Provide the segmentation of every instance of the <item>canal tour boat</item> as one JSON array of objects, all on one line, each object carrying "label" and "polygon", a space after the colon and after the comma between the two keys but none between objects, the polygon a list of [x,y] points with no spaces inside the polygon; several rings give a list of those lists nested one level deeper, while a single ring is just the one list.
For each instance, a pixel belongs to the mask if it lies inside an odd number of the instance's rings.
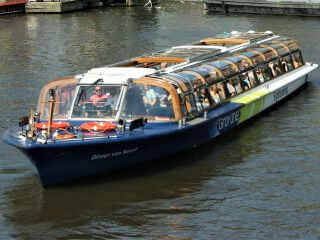
[{"label": "canal tour boat", "polygon": [[235,127],[282,100],[297,90],[306,82],[308,74],[319,66],[304,61],[297,41],[290,38],[276,35],[271,32],[258,32],[250,31],[244,33],[234,32],[204,39],[195,43],[171,48],[118,63],[90,70],[83,74],[54,80],[47,83],[41,91],[36,111],[31,108],[29,116],[21,118],[18,127],[7,130],[4,135],[4,141],[22,151],[31,161],[37,170],[43,186],[60,183],[81,177],[130,167],[146,161],[174,153],[203,144]]}]

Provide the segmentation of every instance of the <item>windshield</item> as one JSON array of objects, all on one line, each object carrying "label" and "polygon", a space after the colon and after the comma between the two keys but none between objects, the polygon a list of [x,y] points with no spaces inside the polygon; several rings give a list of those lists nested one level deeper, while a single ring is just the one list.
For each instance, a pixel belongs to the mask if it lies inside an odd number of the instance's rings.
[{"label": "windshield", "polygon": [[[76,84],[72,84],[68,85],[59,85],[50,89],[54,89],[56,103],[53,111],[53,115],[54,119],[67,119],[69,116],[70,110],[75,93],[76,88]],[[38,110],[40,112],[43,119],[47,119],[49,114],[50,104],[49,99],[50,101],[50,96],[46,90],[45,95],[45,101],[40,100]],[[42,109],[41,105],[44,105],[43,110]]]},{"label": "windshield", "polygon": [[114,119],[116,116],[119,108],[119,104],[120,96],[122,88],[121,86],[111,86],[92,85],[88,86],[80,86],[74,105],[72,114],[72,118],[109,118]]},{"label": "windshield", "polygon": [[172,100],[171,96],[167,90],[161,87],[151,85],[143,84],[133,84],[128,87],[127,92],[125,96],[124,103],[121,114],[120,118],[131,119],[135,119],[139,117],[145,117],[150,120],[164,120],[162,121],[173,119],[175,118],[172,105]]}]

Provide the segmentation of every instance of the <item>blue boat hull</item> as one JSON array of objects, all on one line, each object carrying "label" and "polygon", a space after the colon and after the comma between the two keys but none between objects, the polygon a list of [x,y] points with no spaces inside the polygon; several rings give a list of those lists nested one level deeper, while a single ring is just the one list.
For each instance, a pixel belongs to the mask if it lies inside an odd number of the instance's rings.
[{"label": "blue boat hull", "polygon": [[61,183],[69,180],[114,170],[128,168],[146,161],[175,153],[207,142],[218,135],[235,127],[237,123],[233,122],[228,128],[222,131],[218,127],[222,117],[238,110],[242,106],[239,104],[229,103],[216,110],[209,112],[207,118],[196,124],[179,127],[178,123],[172,123],[168,125],[160,127],[149,122],[145,127],[126,134],[122,137],[108,138],[98,138],[70,141],[64,141],[44,144],[36,143],[32,143],[22,144],[18,139],[13,137],[12,130],[7,131],[4,136],[5,142],[14,146],[21,150],[30,160],[36,168],[42,183],[45,186]]}]

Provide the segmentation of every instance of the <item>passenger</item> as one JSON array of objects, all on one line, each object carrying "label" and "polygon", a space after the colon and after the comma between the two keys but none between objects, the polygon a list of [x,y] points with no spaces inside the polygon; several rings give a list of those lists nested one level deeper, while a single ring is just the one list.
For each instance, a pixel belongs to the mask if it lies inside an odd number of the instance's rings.
[{"label": "passenger", "polygon": [[303,65],[302,60],[299,54],[300,53],[296,53],[292,55],[294,63],[295,68],[299,67]]},{"label": "passenger", "polygon": [[217,104],[221,102],[221,98],[219,94],[219,90],[217,86],[218,85],[213,85],[210,89],[210,94],[215,104]]},{"label": "passenger", "polygon": [[214,71],[210,73],[210,77],[212,80],[216,80],[218,77],[218,75],[216,71]]},{"label": "passenger", "polygon": [[283,58],[280,59],[280,60],[282,68],[284,71],[284,72],[288,72],[289,71],[287,63],[285,59]]},{"label": "passenger", "polygon": [[209,107],[210,103],[209,102],[208,95],[205,89],[201,89],[200,94],[201,92],[201,96],[200,96],[203,107],[205,108]]},{"label": "passenger", "polygon": [[147,86],[149,85],[144,85],[145,91],[145,96],[143,96],[143,100],[146,107],[158,107],[159,105],[159,99],[157,94],[154,90],[153,87]]},{"label": "passenger", "polygon": [[217,86],[218,92],[220,96],[221,101],[227,98],[224,85],[223,83],[218,83]]},{"label": "passenger", "polygon": [[291,56],[287,56],[286,58],[285,56],[285,60],[287,65],[288,71],[289,71],[293,70],[293,66],[291,60]]},{"label": "passenger", "polygon": [[243,81],[245,90],[247,90],[251,88],[251,84],[249,78],[248,73],[243,73],[242,78],[243,76],[243,80],[241,81]]},{"label": "passenger", "polygon": [[282,74],[282,71],[278,63],[276,63],[275,62],[274,67],[277,73],[277,76]]},{"label": "passenger", "polygon": [[246,60],[242,60],[241,62],[242,66],[243,71],[244,70],[249,68],[249,64]]},{"label": "passenger", "polygon": [[136,85],[128,88],[126,96],[124,102],[124,112],[126,117],[126,115],[137,116],[142,116],[146,115],[146,109],[143,101],[143,97],[141,91],[141,89],[137,86]]},{"label": "passenger", "polygon": [[257,78],[259,82],[259,83],[263,83],[265,80],[261,69],[259,68],[260,69],[256,70]]},{"label": "passenger", "polygon": [[257,84],[255,76],[253,71],[249,71],[248,74],[249,80],[251,87],[251,88],[256,86]]},{"label": "passenger", "polygon": [[234,86],[233,85],[231,78],[226,84],[227,86],[228,91],[231,97],[236,95],[236,91]]},{"label": "passenger", "polygon": [[110,105],[110,107],[114,110],[116,107],[118,101],[119,95],[119,91],[118,93],[117,88],[113,87],[111,87],[109,91],[109,97],[107,98],[106,105]]},{"label": "passenger", "polygon": [[164,69],[168,67],[168,63],[166,62],[162,62],[160,65],[160,69]]},{"label": "passenger", "polygon": [[271,71],[273,77],[277,77],[277,73],[275,69],[274,63],[272,62],[271,61],[268,65]]},{"label": "passenger", "polygon": [[155,89],[154,89],[157,96],[159,100],[159,103],[160,107],[166,107],[171,99],[168,92],[163,88],[161,87],[155,87]]},{"label": "passenger", "polygon": [[94,94],[90,97],[90,102],[92,102],[93,106],[101,106],[105,105],[106,101],[109,96],[109,93],[107,93],[103,94],[102,91],[101,87],[97,86],[96,86],[94,90]]},{"label": "passenger", "polygon": [[234,86],[236,90],[237,95],[238,94],[242,92],[243,92],[243,90],[241,82],[240,83],[239,79],[234,80],[236,81],[232,81],[234,82]]}]

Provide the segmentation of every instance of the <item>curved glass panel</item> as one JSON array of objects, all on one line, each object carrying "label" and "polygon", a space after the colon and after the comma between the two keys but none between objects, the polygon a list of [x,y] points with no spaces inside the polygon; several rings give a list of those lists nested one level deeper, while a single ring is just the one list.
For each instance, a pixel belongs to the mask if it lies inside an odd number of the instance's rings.
[{"label": "curved glass panel", "polygon": [[191,90],[191,86],[189,82],[186,85],[186,80],[182,77],[176,74],[170,73],[168,74],[163,75],[161,76],[165,79],[167,79],[171,81],[176,83],[180,88],[183,92],[187,92],[189,89],[189,91]]},{"label": "curved glass panel", "polygon": [[300,48],[299,46],[296,42],[292,41],[290,42],[287,44],[286,44],[289,48],[291,52],[301,49]]},{"label": "curved glass panel", "polygon": [[223,76],[227,77],[238,72],[236,68],[230,63],[222,60],[219,61],[209,62],[205,64],[211,65],[217,68],[222,71]]},{"label": "curved glass panel", "polygon": [[265,61],[260,54],[259,54],[255,52],[244,52],[240,53],[240,54],[245,56],[251,59],[254,65],[258,64],[259,63],[263,63]]},{"label": "curved glass panel", "polygon": [[203,85],[202,81],[198,78],[195,75],[183,72],[180,72],[176,74],[182,77],[188,81],[192,86],[193,89],[197,88]]},{"label": "curved glass panel", "polygon": [[206,82],[210,85],[216,82],[220,79],[221,79],[221,78],[219,71],[221,70],[219,70],[215,67],[211,65],[207,65],[205,64],[200,66],[203,68],[205,68],[210,71],[210,73],[205,79]]},{"label": "curved glass panel", "polygon": [[289,47],[290,51],[292,52],[300,49],[300,48],[296,41],[293,40],[289,38],[281,37],[283,38],[278,38],[272,41],[272,43],[276,44],[278,43],[282,43]]},{"label": "curved glass panel", "polygon": [[278,52],[280,56],[282,56],[288,53],[289,53],[288,47],[286,45],[282,44],[278,43],[280,44],[265,44],[268,46],[274,49]]},{"label": "curved glass panel", "polygon": [[146,117],[150,120],[158,120],[162,121],[169,120],[175,117],[172,105],[172,99],[170,93],[165,89],[161,87],[145,84],[133,84],[128,87],[127,92],[125,96],[122,110],[121,114],[121,118],[130,119],[134,119],[138,117]]},{"label": "curved glass panel", "polygon": [[[71,84],[73,85],[57,86],[51,89],[54,89],[55,93],[55,98],[56,102],[54,107],[53,118],[56,119],[67,119],[69,116],[71,105],[74,99],[76,87],[76,84]],[[47,119],[49,114],[50,105],[49,101],[50,97],[47,90],[46,95],[46,99],[45,103],[44,110],[41,114],[41,115],[43,119]]]},{"label": "curved glass panel", "polygon": [[276,58],[277,58],[277,56],[275,52],[268,48],[254,48],[254,50],[261,52],[266,58],[267,61],[272,60]]}]

